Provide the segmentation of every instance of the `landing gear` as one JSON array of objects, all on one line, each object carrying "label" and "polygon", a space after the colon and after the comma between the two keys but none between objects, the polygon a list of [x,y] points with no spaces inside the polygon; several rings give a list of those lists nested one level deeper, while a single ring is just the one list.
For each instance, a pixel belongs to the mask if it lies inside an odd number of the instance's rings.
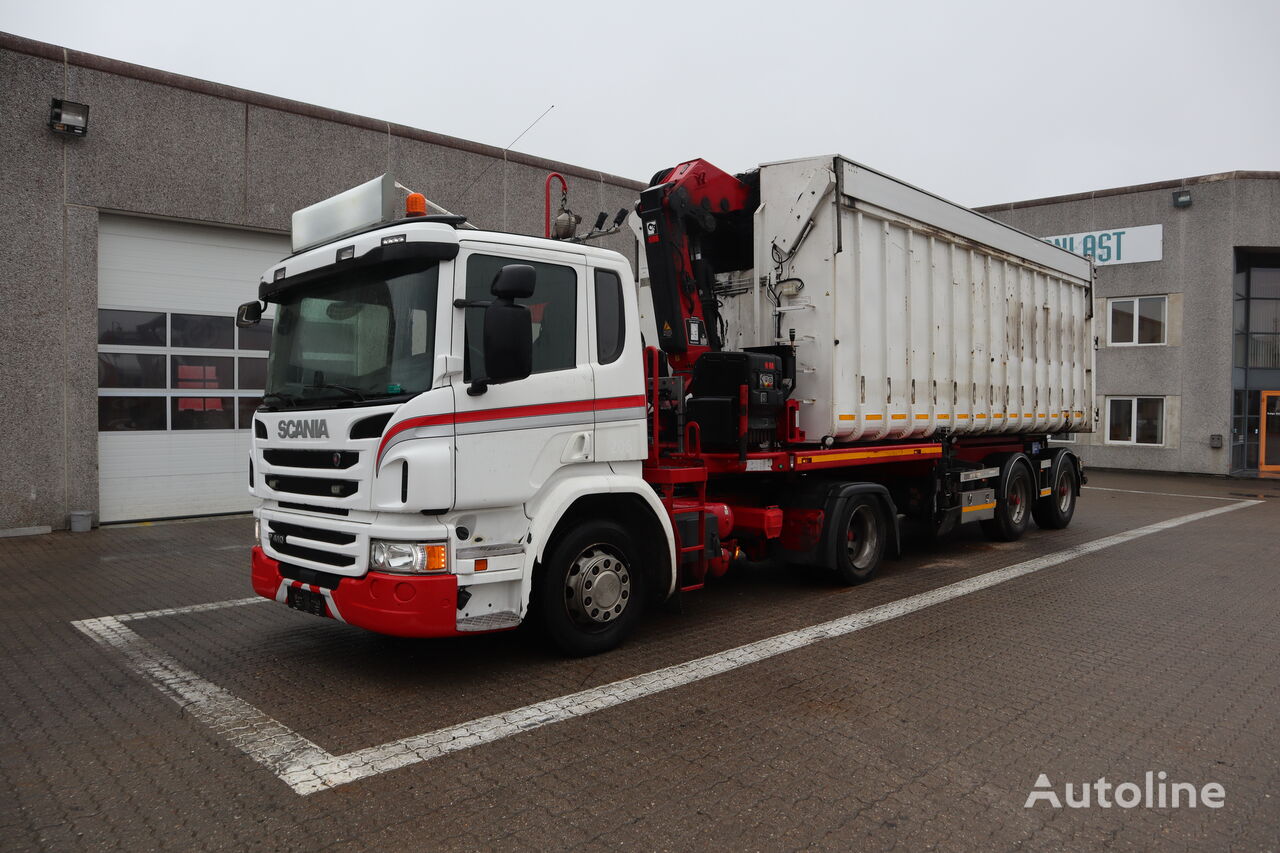
[{"label": "landing gear", "polygon": [[574,529],[554,545],[547,559],[536,594],[543,624],[553,641],[566,653],[576,656],[592,655],[614,648],[631,631],[643,610],[645,575],[636,562],[637,549],[629,533],[618,524],[608,521],[587,521]]}]

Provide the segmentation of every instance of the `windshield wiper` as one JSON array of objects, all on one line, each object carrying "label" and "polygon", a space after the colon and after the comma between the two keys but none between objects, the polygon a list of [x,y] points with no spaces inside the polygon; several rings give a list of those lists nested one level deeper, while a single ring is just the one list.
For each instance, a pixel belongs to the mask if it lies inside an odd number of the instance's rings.
[{"label": "windshield wiper", "polygon": [[359,401],[363,402],[367,399],[362,392],[355,388],[343,385],[330,383],[324,383],[307,386],[304,386],[304,390],[311,390],[328,389],[337,390],[345,393]]},{"label": "windshield wiper", "polygon": [[295,403],[303,399],[297,395],[284,392],[272,392],[264,395],[262,401],[269,404],[273,402],[284,403]]}]

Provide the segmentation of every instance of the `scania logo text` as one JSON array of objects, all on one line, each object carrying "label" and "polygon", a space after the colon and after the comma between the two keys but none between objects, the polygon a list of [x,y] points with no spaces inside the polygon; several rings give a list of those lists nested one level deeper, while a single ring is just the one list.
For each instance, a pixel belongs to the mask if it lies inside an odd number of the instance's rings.
[{"label": "scania logo text", "polygon": [[278,438],[330,438],[326,419],[309,419],[307,420],[281,420],[278,424]]}]

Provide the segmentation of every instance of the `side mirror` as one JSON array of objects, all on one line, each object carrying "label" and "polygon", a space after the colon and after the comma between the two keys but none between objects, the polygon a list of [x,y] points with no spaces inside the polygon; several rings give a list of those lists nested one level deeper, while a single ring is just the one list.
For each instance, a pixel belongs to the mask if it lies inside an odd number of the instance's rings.
[{"label": "side mirror", "polygon": [[484,393],[489,384],[497,384],[524,379],[532,373],[532,321],[529,309],[514,302],[515,298],[527,298],[533,294],[536,281],[536,272],[530,265],[512,264],[501,268],[490,289],[495,299],[485,307],[483,326],[483,350],[486,377],[474,379],[467,392],[473,396]]},{"label": "side mirror", "polygon": [[536,284],[536,271],[532,266],[525,264],[510,264],[501,268],[491,286],[491,293],[500,300],[513,300],[519,298],[527,298],[533,295]]},{"label": "side mirror", "polygon": [[236,318],[236,325],[241,328],[249,328],[257,325],[261,322],[264,307],[263,304],[257,301],[252,301],[240,305],[237,311]]}]

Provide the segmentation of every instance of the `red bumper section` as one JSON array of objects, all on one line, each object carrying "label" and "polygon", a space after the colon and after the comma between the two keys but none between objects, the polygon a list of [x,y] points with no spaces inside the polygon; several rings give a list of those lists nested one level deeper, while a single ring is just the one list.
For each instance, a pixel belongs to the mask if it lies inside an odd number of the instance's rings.
[{"label": "red bumper section", "polygon": [[252,582],[255,593],[269,599],[283,601],[282,585],[286,584],[326,595],[328,616],[380,634],[416,638],[457,636],[463,633],[456,630],[457,598],[457,578],[453,575],[410,577],[369,572],[363,578],[346,577],[331,591],[284,578],[279,572],[279,563],[265,554],[260,546],[252,548]]}]

